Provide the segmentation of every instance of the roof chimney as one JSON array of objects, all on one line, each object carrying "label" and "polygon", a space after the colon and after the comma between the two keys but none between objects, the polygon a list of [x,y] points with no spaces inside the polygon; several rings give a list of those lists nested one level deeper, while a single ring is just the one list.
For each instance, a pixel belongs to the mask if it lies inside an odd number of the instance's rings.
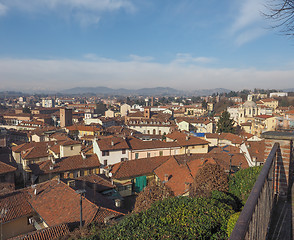
[{"label": "roof chimney", "polygon": [[168,182],[169,178],[169,176],[170,175],[166,174],[164,176],[164,182]]},{"label": "roof chimney", "polygon": [[190,186],[190,183],[189,182],[185,182],[185,191],[189,190]]},{"label": "roof chimney", "polygon": [[111,144],[111,146],[114,146],[114,143],[112,139]]}]

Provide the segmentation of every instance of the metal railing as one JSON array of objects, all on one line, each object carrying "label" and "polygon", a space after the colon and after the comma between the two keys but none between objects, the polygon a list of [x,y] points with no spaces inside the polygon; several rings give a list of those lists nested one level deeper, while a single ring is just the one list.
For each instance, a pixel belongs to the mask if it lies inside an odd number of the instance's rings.
[{"label": "metal railing", "polygon": [[230,237],[230,240],[261,240],[266,238],[271,217],[271,213],[276,200],[276,196],[275,189],[276,185],[275,172],[276,159],[279,155],[280,147],[278,143],[275,143],[263,167],[251,192],[242,211]]}]

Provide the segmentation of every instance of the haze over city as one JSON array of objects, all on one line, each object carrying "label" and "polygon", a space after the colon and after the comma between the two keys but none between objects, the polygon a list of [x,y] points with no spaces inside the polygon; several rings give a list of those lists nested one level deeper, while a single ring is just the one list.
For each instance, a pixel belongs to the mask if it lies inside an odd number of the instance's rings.
[{"label": "haze over city", "polygon": [[293,39],[283,36],[276,30],[271,28],[272,22],[261,14],[267,11],[264,6],[266,0],[251,0],[241,1],[223,0],[221,4],[217,0],[207,1],[183,0],[179,1],[133,0],[119,0],[115,1],[105,0],[68,0],[64,1],[48,0],[0,0],[0,76],[1,81],[0,90],[56,90],[80,87],[103,86],[107,87],[136,89],[146,87],[158,87],[166,86],[184,90],[191,89],[200,89],[220,87],[234,90],[260,88],[272,88],[281,89],[293,87],[294,64]]}]

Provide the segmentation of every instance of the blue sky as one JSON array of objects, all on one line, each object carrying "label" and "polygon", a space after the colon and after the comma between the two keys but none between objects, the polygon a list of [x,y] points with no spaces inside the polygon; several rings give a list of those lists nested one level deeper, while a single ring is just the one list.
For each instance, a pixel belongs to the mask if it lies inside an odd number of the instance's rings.
[{"label": "blue sky", "polygon": [[260,88],[293,88],[294,64],[294,39],[282,35],[276,30],[271,29],[271,22],[263,17],[261,13],[267,0],[224,0],[220,1],[212,0],[205,1],[193,0],[0,0],[0,90],[58,90],[81,86],[92,87],[100,86],[136,89],[146,87],[166,86],[184,90],[222,87],[234,90]]}]

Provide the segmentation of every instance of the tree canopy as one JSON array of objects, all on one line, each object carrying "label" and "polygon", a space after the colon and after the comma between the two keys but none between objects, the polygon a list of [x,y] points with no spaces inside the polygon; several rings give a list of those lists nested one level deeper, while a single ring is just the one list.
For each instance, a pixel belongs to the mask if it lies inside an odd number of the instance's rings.
[{"label": "tree canopy", "polygon": [[143,191],[139,193],[138,197],[136,199],[135,206],[133,211],[135,212],[139,212],[145,210],[146,210],[155,202],[159,200],[162,200],[166,198],[174,195],[170,188],[159,182],[151,181],[144,189]]},{"label": "tree canopy", "polygon": [[201,196],[206,197],[210,196],[212,191],[216,190],[225,192],[228,191],[228,176],[220,166],[216,164],[206,164],[198,171],[192,184],[190,190],[190,196],[194,197]]},{"label": "tree canopy", "polygon": [[[128,216],[116,225],[101,232],[98,239],[227,239],[226,228],[227,230],[227,221],[230,215],[234,213],[231,205],[226,203],[228,195],[218,192],[215,199],[214,197],[207,198],[171,197],[164,200],[155,202],[148,211],[143,211],[137,214],[132,214]],[[221,201],[224,197],[225,201]]]},{"label": "tree canopy", "polygon": [[228,111],[223,111],[219,120],[217,124],[217,132],[220,133],[224,132],[225,133],[234,133],[234,120],[230,118],[230,115]]},{"label": "tree canopy", "polygon": [[275,23],[273,27],[276,28],[280,28],[283,33],[287,35],[294,35],[294,0],[271,0],[269,4],[267,6],[269,10],[269,12],[264,14],[268,17],[268,18],[273,20]]}]

